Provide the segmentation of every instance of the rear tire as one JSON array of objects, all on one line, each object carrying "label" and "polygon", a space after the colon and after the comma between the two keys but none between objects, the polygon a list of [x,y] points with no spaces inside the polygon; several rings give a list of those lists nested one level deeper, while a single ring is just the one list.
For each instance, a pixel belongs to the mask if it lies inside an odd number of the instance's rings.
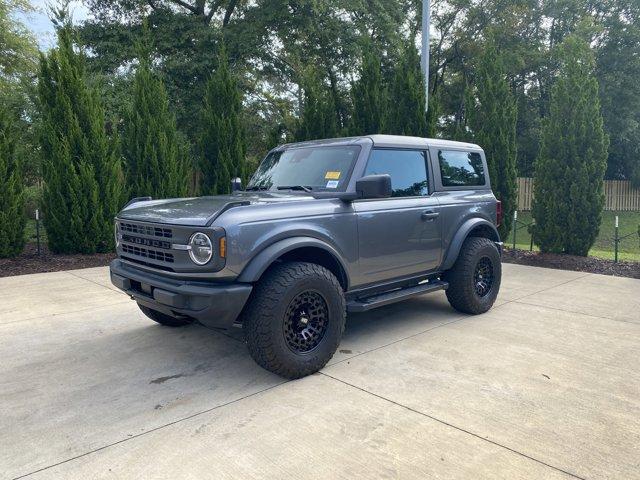
[{"label": "rear tire", "polygon": [[481,314],[487,312],[493,305],[499,292],[501,281],[501,261],[499,252],[495,244],[490,239],[477,237],[469,237],[464,242],[454,266],[443,275],[443,279],[449,283],[449,287],[446,292],[448,300],[452,307],[463,313],[474,314]]},{"label": "rear tire", "polygon": [[243,328],[249,351],[253,359],[263,368],[288,379],[296,379],[315,373],[325,366],[335,353],[344,332],[346,316],[346,303],[342,288],[335,276],[323,267],[312,263],[292,262],[278,265],[266,272],[255,288],[243,315]]},{"label": "rear tire", "polygon": [[149,318],[154,321],[164,326],[173,327],[180,327],[189,325],[191,322],[173,317],[162,313],[158,311],[149,308],[140,304],[137,305],[143,313]]}]

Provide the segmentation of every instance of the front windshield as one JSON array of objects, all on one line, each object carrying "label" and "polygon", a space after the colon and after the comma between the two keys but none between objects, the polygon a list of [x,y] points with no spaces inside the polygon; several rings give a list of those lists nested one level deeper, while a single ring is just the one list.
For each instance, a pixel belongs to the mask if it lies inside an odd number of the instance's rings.
[{"label": "front windshield", "polygon": [[360,151],[360,147],[354,146],[313,146],[309,147],[296,148],[270,153],[257,170],[248,185],[247,190],[287,190],[285,189],[343,191],[346,187],[351,169]]}]

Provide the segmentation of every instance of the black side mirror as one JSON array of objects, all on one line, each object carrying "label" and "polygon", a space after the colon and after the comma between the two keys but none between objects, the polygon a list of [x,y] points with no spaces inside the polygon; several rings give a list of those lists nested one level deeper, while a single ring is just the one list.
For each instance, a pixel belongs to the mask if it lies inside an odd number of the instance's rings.
[{"label": "black side mirror", "polygon": [[232,180],[232,192],[234,192],[242,190],[242,182],[240,178],[236,178]]},{"label": "black side mirror", "polygon": [[363,177],[356,182],[356,190],[358,197],[364,199],[387,198],[392,197],[392,188],[390,175],[386,174],[380,175],[370,175]]}]

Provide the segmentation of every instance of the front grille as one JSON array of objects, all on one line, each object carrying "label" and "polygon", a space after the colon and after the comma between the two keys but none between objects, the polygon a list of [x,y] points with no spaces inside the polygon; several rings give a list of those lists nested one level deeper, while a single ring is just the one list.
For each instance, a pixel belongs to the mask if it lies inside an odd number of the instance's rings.
[{"label": "front grille", "polygon": [[133,223],[120,222],[120,230],[123,232],[127,232],[135,234],[167,238],[173,238],[173,233],[171,229],[158,227],[154,227],[146,225],[133,224]]},{"label": "front grille", "polygon": [[123,234],[122,237],[122,241],[146,247],[161,248],[159,249],[171,250],[171,243],[166,241],[132,236],[131,235]]},{"label": "front grille", "polygon": [[155,250],[130,245],[122,243],[121,247],[124,253],[146,258],[153,260],[170,263],[174,263],[174,258],[173,254]]}]

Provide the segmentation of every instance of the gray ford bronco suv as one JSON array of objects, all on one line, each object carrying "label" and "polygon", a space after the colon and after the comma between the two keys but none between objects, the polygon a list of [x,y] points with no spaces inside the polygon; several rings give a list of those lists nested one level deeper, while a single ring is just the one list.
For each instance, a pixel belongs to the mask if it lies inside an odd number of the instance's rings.
[{"label": "gray ford bronco suv", "polygon": [[115,228],[118,258],[110,264],[112,284],[127,293],[149,318],[165,326],[178,327],[195,322],[214,328],[242,327],[250,354],[261,367],[288,378],[299,378],[318,371],[331,359],[341,341],[347,312],[362,312],[429,292],[444,290],[453,309],[476,315],[491,309],[501,283],[501,244],[497,229],[502,211],[492,192],[483,150],[476,145],[432,139],[375,135],[285,145],[270,151],[245,189],[226,196],[156,200],[148,198],[131,200],[116,217]]}]

